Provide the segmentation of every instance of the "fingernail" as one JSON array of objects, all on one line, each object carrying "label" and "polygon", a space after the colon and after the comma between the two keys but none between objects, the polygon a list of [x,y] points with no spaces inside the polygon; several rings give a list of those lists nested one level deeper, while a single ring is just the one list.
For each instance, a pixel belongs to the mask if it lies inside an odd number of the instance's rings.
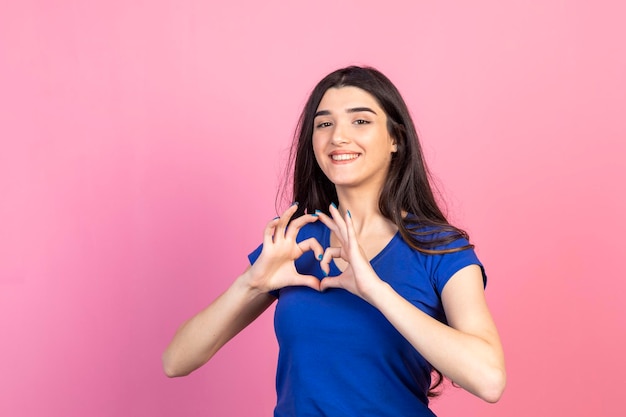
[{"label": "fingernail", "polygon": [[281,217],[277,216],[272,219],[272,220],[276,220],[280,218]]},{"label": "fingernail", "polygon": [[318,255],[318,259],[321,261],[323,259],[323,255],[319,254],[321,255]]},{"label": "fingernail", "polygon": [[337,208],[337,207],[334,202],[331,202],[332,208],[333,206],[336,210]]},{"label": "fingernail", "polygon": [[350,218],[351,218],[351,214],[349,210],[347,210],[347,213]]},{"label": "fingernail", "polygon": [[294,206],[300,204],[296,201],[292,203],[291,206]]},{"label": "fingernail", "polygon": [[328,273],[326,271],[322,270],[324,277],[327,277],[328,275]]},{"label": "fingernail", "polygon": [[318,217],[318,213],[316,212],[314,213],[310,213],[310,215],[314,217]]},{"label": "fingernail", "polygon": [[322,213],[320,210],[316,209],[315,212],[316,215],[318,215]]}]

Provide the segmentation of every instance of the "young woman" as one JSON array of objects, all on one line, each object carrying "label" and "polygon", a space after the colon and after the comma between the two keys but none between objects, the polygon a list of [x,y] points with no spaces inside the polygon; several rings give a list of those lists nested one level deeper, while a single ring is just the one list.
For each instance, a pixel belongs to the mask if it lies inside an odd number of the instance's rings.
[{"label": "young woman", "polygon": [[428,408],[432,372],[445,375],[460,386],[490,403],[499,400],[505,385],[504,357],[499,337],[484,298],[485,273],[465,232],[449,224],[435,201],[416,131],[405,104],[395,86],[381,73],[371,68],[349,67],[330,73],[314,88],[301,115],[292,150],[294,204],[266,225],[262,245],[249,256],[251,266],[219,297],[206,308],[181,326],[164,354],[163,361],[167,376],[185,376],[208,361],[221,347],[277,300],[274,325],[280,349],[277,373],[277,403],[274,416],[434,416]]}]

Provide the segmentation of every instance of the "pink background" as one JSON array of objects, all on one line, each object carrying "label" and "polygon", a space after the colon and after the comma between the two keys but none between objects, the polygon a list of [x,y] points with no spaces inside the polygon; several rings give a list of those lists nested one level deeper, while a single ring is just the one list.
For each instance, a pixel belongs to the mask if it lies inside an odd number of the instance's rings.
[{"label": "pink background", "polygon": [[411,107],[431,165],[447,197],[451,218],[469,231],[489,272],[488,299],[500,329],[507,355],[509,383],[501,402],[491,406],[452,386],[432,406],[442,416],[624,416],[623,390],[626,312],[624,275],[626,111],[625,11],[618,1],[478,1],[470,2],[321,0],[316,2],[155,0],[151,1],[20,1],[0,5],[0,361],[0,416],[270,416],[274,401],[274,370],[277,350],[269,311],[221,351],[207,366],[186,378],[169,380],[161,372],[160,355],[179,324],[217,296],[247,265],[246,255],[260,242],[264,223],[274,216],[275,192],[298,114],[310,89],[327,72],[354,62],[378,67],[396,83]]}]

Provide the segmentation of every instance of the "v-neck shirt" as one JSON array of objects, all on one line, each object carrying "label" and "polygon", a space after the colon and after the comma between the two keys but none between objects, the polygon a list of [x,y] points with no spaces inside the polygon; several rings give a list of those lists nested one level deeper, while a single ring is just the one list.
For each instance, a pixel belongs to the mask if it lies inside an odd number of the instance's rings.
[{"label": "v-neck shirt", "polygon": [[[277,401],[274,417],[361,416],[392,417],[435,416],[428,407],[427,393],[430,385],[431,366],[378,310],[362,299],[342,289],[329,289],[321,293],[307,287],[286,287],[272,293],[279,298],[275,311],[274,326],[280,349],[276,379]],[[447,322],[440,297],[443,287],[456,271],[473,264],[483,267],[472,248],[442,255],[428,255],[411,248],[398,233],[369,262],[379,277],[390,284],[394,290],[418,308],[441,322]],[[330,241],[330,230],[320,221],[303,226],[298,235],[297,242],[314,237],[326,249]],[[308,251],[295,261],[297,272],[323,279],[324,275],[312,251]],[[439,249],[465,246],[469,243],[464,239],[460,239]],[[342,271],[331,261],[329,277],[339,275]],[[262,245],[249,255],[250,263],[256,261],[262,250]]]},{"label": "v-neck shirt", "polygon": [[[370,264],[375,263],[380,256],[384,256],[384,252],[392,249],[388,249],[393,245],[395,239],[402,239],[399,231],[396,231],[389,241],[386,244],[375,256],[370,259]],[[331,235],[332,233],[330,229],[324,228],[319,242],[323,248],[327,248],[331,246]],[[342,273],[342,271],[336,264],[334,260],[329,263],[330,269],[329,276],[336,276]]]}]

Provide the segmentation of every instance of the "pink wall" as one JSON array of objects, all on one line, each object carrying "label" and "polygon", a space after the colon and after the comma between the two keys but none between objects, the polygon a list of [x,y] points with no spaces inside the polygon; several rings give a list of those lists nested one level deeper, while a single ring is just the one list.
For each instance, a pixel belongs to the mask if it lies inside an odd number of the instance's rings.
[{"label": "pink wall", "polygon": [[622,2],[545,1],[403,2],[344,1],[287,2],[158,0],[154,1],[20,1],[0,5],[0,272],[0,416],[268,416],[274,403],[273,375],[276,353],[271,314],[266,314],[217,355],[206,367],[185,379],[167,380],[160,369],[160,355],[178,325],[217,296],[246,265],[246,254],[259,243],[264,223],[274,215],[275,190],[293,127],[307,93],[321,76],[340,66],[358,62],[378,67],[397,83],[413,110],[431,165],[444,187],[453,219],[469,230],[489,271],[488,298],[503,337],[508,360],[509,386],[500,403],[490,406],[453,387],[433,405],[440,416],[626,415],[623,394],[626,311],[623,273],[625,220],[626,58]]}]

